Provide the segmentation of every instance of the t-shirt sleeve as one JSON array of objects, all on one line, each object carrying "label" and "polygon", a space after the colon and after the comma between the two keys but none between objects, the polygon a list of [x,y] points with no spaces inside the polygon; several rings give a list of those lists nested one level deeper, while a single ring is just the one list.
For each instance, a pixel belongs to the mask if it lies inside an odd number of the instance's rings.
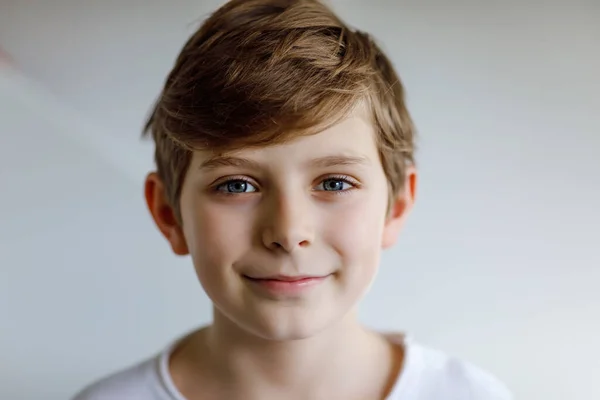
[{"label": "t-shirt sleeve", "polygon": [[74,396],[71,400],[171,400],[165,392],[160,380],[155,360],[149,360],[135,366],[113,374],[99,380],[86,387]]},{"label": "t-shirt sleeve", "polygon": [[493,375],[474,365],[460,360],[449,360],[446,372],[446,382],[449,387],[453,387],[458,391],[463,392],[464,399],[475,400],[514,400],[514,396],[505,384]]}]

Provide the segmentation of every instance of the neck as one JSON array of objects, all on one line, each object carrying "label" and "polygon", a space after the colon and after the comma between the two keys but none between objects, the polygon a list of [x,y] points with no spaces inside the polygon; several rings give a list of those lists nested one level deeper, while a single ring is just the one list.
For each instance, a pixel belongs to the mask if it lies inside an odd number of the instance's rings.
[{"label": "neck", "polygon": [[375,387],[385,392],[390,377],[388,372],[394,367],[389,344],[381,336],[367,330],[360,325],[353,313],[324,331],[304,339],[284,341],[269,340],[251,334],[238,326],[215,310],[214,324],[202,332],[200,339],[207,364],[205,370],[210,370],[214,382],[220,381],[224,387],[233,388],[240,393],[254,394],[261,398],[271,397],[257,393],[272,393],[274,398],[283,393],[298,393],[300,398],[339,398],[340,390],[347,390],[351,393],[368,392],[370,398],[374,398],[371,384],[368,389],[352,387],[358,381],[373,382]]},{"label": "neck", "polygon": [[[223,316],[216,313],[213,324],[209,329],[207,337],[209,347],[217,360],[230,372],[236,373],[236,369],[242,376],[249,376],[247,366],[252,365],[252,370],[266,380],[273,384],[288,385],[297,380],[305,381],[311,375],[320,375],[315,370],[315,366],[342,361],[341,357],[348,354],[348,348],[357,350],[357,344],[361,344],[368,337],[367,333],[356,321],[351,315],[324,331],[305,339],[279,341],[261,338],[242,329]],[[353,347],[347,347],[351,342]]]}]

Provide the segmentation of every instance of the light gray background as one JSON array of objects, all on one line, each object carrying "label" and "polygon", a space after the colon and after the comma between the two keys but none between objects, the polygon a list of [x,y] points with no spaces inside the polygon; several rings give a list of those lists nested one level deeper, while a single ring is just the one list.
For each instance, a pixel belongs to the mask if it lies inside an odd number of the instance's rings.
[{"label": "light gray background", "polygon": [[[600,1],[527,1],[362,1],[340,0],[333,3],[348,21],[376,35],[392,58],[407,87],[409,104],[420,132],[418,204],[399,245],[385,254],[379,278],[361,308],[363,321],[381,329],[404,330],[422,342],[476,362],[503,379],[520,398],[552,400],[600,398],[600,126]],[[0,0],[0,44],[13,58],[21,73],[2,71],[0,79],[0,399],[65,399],[91,380],[150,355],[187,330],[210,320],[210,308],[187,259],[175,259],[151,222],[142,201],[143,176],[152,166],[150,144],[139,142],[139,129],[181,45],[197,24],[219,1]]]}]

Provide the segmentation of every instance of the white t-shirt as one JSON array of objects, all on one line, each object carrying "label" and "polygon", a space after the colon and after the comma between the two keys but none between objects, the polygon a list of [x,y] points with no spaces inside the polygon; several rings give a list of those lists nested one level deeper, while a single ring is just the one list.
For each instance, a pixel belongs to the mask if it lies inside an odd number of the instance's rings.
[{"label": "white t-shirt", "polygon": [[[402,338],[402,343],[405,349],[405,355],[403,368],[387,400],[512,400],[513,397],[505,385],[488,373],[471,364],[449,356],[439,351],[422,346],[407,338]],[[72,400],[186,400],[174,385],[169,372],[169,358],[175,343],[156,356],[139,364],[107,377],[91,385],[75,396]]]}]

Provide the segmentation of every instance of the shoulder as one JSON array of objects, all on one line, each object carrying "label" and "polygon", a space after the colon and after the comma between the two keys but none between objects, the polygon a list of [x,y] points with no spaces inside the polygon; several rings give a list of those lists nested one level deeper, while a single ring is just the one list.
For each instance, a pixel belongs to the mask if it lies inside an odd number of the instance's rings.
[{"label": "shoulder", "polygon": [[407,356],[406,365],[407,369],[412,369],[412,381],[417,387],[415,391],[419,393],[417,399],[436,399],[443,398],[449,400],[514,400],[513,395],[504,383],[487,371],[467,361],[449,355],[441,351],[409,342],[407,346]]},{"label": "shoulder", "polygon": [[118,399],[137,400],[162,400],[169,397],[162,396],[161,382],[159,370],[159,357],[154,357],[122,370],[105,377],[91,384],[75,395],[72,400],[114,400]]}]

